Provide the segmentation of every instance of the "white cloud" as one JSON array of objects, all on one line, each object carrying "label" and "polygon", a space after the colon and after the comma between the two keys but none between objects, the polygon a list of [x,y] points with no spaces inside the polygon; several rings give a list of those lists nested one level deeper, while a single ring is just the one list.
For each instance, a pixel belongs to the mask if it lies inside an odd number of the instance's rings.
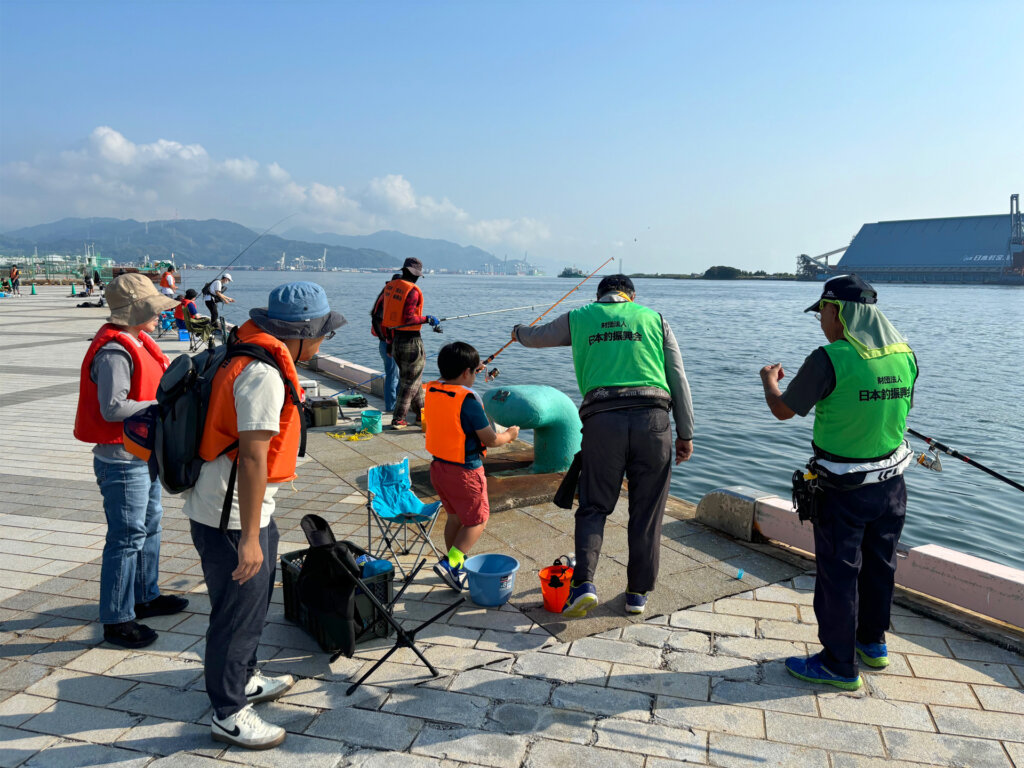
[{"label": "white cloud", "polygon": [[396,173],[372,179],[364,188],[349,192],[344,186],[318,181],[298,181],[277,162],[262,163],[249,157],[212,158],[203,146],[162,139],[149,143],[135,143],[110,126],[96,127],[79,148],[0,165],[0,204],[6,226],[20,226],[55,220],[67,216],[106,216],[147,220],[171,218],[222,218],[256,226],[297,211],[293,222],[322,231],[366,233],[389,227],[417,236],[440,237],[485,247],[508,246],[529,247],[551,236],[544,222],[528,218],[477,219],[446,197],[419,195],[408,178]]}]

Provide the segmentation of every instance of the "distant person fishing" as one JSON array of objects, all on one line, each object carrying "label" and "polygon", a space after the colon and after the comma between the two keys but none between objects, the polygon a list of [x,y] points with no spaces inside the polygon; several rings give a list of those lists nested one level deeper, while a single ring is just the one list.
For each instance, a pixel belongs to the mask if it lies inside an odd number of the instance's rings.
[{"label": "distant person fishing", "polygon": [[8,278],[9,278],[12,295],[20,297],[20,277],[21,273],[17,264],[13,264],[10,268]]},{"label": "distant person fishing", "polygon": [[[375,300],[371,312],[371,334],[378,339],[378,348],[384,369],[384,399],[386,412],[393,412],[396,403],[399,380],[398,366],[388,350],[387,332],[383,326],[384,310],[384,299],[388,284],[386,283]],[[401,273],[395,273],[389,282],[402,279]]]},{"label": "distant person fishing", "polygon": [[205,303],[210,313],[211,323],[216,327],[219,322],[219,314],[218,305],[221,303],[234,303],[234,299],[226,295],[227,289],[232,280],[231,274],[225,272],[221,277],[217,278],[203,286],[202,293],[205,297]]},{"label": "distant person fishing", "polygon": [[425,323],[437,328],[440,322],[437,317],[423,314],[424,300],[423,293],[416,284],[423,273],[423,264],[419,259],[411,257],[404,260],[400,278],[391,280],[384,289],[382,326],[388,335],[388,352],[398,366],[399,380],[396,400],[391,423],[392,428],[401,429],[409,426],[407,415],[411,411],[419,423],[423,404],[423,396],[420,380],[426,358],[419,328]]}]

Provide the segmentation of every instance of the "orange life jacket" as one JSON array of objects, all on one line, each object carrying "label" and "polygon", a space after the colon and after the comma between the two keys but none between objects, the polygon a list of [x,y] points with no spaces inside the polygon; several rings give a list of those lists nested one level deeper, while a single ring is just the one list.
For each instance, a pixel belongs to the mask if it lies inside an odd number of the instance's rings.
[{"label": "orange life jacket", "polygon": [[[455,385],[432,380],[425,385],[425,410],[429,412],[430,418],[426,425],[426,450],[434,457],[458,464],[464,464],[466,460],[466,444],[467,436],[462,427],[461,420],[462,405],[467,396],[474,396],[472,390],[461,385]],[[486,450],[481,445],[481,456],[486,456]]]},{"label": "orange life jacket", "polygon": [[[203,460],[212,461],[226,452],[233,461],[237,455],[237,449],[227,451],[228,447],[238,441],[237,414],[233,388],[236,379],[253,358],[237,357],[229,360],[216,374],[213,380],[209,405],[199,452]],[[301,438],[303,414],[286,394],[278,432],[271,440],[267,460],[267,481],[271,483],[287,482],[294,478]],[[275,358],[282,372],[304,400],[304,395],[291,354],[283,342],[264,332],[250,320],[237,329],[238,342],[255,344],[264,348]]]},{"label": "orange life jacket", "polygon": [[13,267],[10,270],[10,278],[12,281],[17,280],[20,276],[20,269]]},{"label": "orange life jacket", "polygon": [[175,285],[173,274],[169,269],[161,275],[160,286],[165,288],[174,289]]},{"label": "orange life jacket", "polygon": [[110,422],[104,419],[101,413],[98,400],[98,386],[91,378],[91,366],[96,355],[102,347],[113,341],[122,345],[131,357],[132,365],[132,377],[127,399],[135,401],[154,401],[159,382],[170,361],[152,338],[142,331],[137,340],[117,326],[108,323],[103,325],[92,341],[83,361],[80,374],[80,389],[73,436],[84,442],[100,444],[123,444],[123,422]]},{"label": "orange life jacket", "polygon": [[418,302],[415,308],[415,314],[421,317],[423,313],[423,294],[413,282],[397,279],[388,282],[384,289],[383,328],[393,330],[401,326],[400,331],[418,332],[422,325],[403,325],[405,303],[408,295],[412,290],[418,291]]},{"label": "orange life jacket", "polygon": [[[182,299],[174,310],[174,316],[176,319],[184,321],[185,319],[188,306],[190,305],[194,308],[196,303],[190,299]],[[188,316],[191,317],[192,313],[188,311]]]}]

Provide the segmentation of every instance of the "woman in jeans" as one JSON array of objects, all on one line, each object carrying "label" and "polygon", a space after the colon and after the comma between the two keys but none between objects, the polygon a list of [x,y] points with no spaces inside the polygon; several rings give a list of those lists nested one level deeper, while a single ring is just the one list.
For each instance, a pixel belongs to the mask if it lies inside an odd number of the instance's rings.
[{"label": "woman in jeans", "polygon": [[102,560],[100,586],[100,616],[106,641],[125,648],[141,648],[155,642],[158,633],[135,620],[176,613],[188,606],[186,598],[159,594],[158,582],[162,508],[160,482],[151,480],[147,464],[123,449],[122,421],[153,403],[158,384],[169,361],[149,335],[155,330],[160,313],[177,305],[174,299],[160,295],[149,278],[139,274],[123,274],[107,285],[106,296],[111,314],[95,336],[82,362],[75,438],[94,444],[94,469],[101,492],[108,526]]}]

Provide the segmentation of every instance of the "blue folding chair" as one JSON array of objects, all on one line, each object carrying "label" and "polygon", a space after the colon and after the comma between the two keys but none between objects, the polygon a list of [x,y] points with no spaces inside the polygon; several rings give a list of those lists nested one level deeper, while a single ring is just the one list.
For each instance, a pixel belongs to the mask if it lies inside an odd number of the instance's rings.
[{"label": "blue folding chair", "polygon": [[[424,505],[412,491],[407,457],[400,462],[372,467],[368,472],[368,551],[375,557],[384,557],[390,552],[390,559],[401,571],[404,581],[410,578],[400,562],[395,547],[400,534],[402,539],[401,554],[408,555],[412,548],[410,544],[410,528],[413,538],[412,547],[417,539],[421,539],[416,561],[420,560],[428,545],[438,559],[442,556],[431,540],[430,536],[441,506],[440,501]],[[381,535],[381,541],[375,549],[372,544],[372,535],[374,520]]]}]

